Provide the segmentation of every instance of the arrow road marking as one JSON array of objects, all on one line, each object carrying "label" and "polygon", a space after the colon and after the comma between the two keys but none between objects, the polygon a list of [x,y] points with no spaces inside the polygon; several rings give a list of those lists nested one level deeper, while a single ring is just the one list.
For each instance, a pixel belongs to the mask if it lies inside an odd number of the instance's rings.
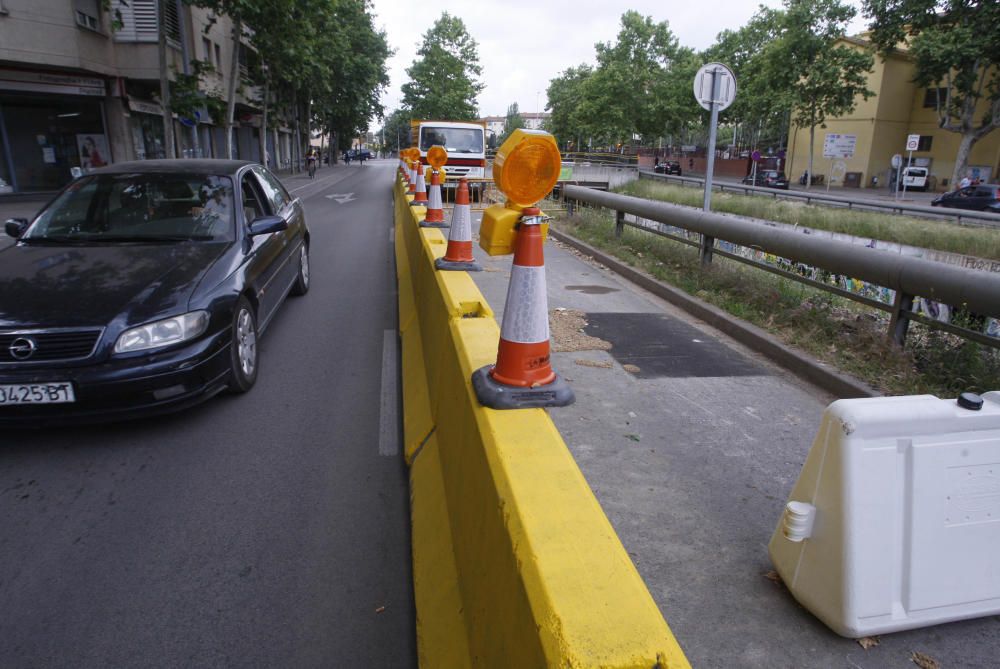
[{"label": "arrow road marking", "polygon": [[352,201],[356,199],[353,192],[345,194],[331,194],[324,196],[328,199],[335,199],[338,203],[343,204]]}]

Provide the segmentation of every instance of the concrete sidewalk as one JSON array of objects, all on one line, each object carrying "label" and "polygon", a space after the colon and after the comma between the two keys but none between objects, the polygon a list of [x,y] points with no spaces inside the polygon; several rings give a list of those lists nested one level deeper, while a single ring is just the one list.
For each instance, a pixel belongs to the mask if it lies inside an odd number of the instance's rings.
[{"label": "concrete sidewalk", "polygon": [[[584,333],[610,343],[610,351],[596,349],[570,331],[555,337],[582,350],[553,353],[553,367],[570,382],[577,396],[576,404],[549,412],[693,666],[729,668],[912,667],[911,653],[922,652],[948,667],[994,667],[1000,648],[1000,627],[995,617],[882,636],[880,645],[864,650],[857,642],[837,636],[796,603],[773,572],[765,549],[814,437],[822,411],[833,398],[666,303],[552,239],[546,244],[547,290],[554,331],[562,330],[573,310],[585,313]],[[485,271],[472,275],[501,322],[512,257],[487,257],[476,245],[475,254]]]}]

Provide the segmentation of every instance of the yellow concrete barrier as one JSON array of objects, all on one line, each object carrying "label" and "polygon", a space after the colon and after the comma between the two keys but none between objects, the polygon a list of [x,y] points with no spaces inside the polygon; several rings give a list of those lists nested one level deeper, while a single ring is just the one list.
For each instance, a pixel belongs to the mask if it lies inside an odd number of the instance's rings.
[{"label": "yellow concrete barrier", "polygon": [[663,669],[690,666],[562,439],[543,409],[496,411],[479,406],[470,386],[472,371],[495,361],[500,332],[492,311],[467,272],[435,272],[434,259],[445,254],[446,242],[441,230],[417,226],[424,210],[411,211],[401,187],[397,187],[395,229],[402,346],[405,456],[410,467],[413,563],[419,661],[422,667],[589,667]]}]

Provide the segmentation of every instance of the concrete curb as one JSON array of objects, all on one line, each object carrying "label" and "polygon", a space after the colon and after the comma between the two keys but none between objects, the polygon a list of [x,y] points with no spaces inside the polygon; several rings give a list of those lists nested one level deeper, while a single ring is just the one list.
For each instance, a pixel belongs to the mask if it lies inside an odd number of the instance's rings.
[{"label": "concrete curb", "polygon": [[631,267],[619,260],[561,231],[550,227],[551,236],[604,264],[626,279],[679,307],[805,380],[840,398],[876,397],[882,394],[859,380],[842,373],[791,348],[760,328],[735,318],[717,307],[657,280],[641,270]]}]

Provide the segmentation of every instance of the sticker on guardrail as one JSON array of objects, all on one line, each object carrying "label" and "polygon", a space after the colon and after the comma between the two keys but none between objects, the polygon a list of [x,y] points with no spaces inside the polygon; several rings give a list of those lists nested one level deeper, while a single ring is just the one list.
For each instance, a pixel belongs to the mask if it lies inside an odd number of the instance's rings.
[{"label": "sticker on guardrail", "polygon": [[520,343],[535,343],[549,340],[548,316],[546,310],[537,308],[539,303],[546,300],[546,283],[544,266],[537,267],[512,265],[510,283],[502,321],[501,338],[509,342]]}]

